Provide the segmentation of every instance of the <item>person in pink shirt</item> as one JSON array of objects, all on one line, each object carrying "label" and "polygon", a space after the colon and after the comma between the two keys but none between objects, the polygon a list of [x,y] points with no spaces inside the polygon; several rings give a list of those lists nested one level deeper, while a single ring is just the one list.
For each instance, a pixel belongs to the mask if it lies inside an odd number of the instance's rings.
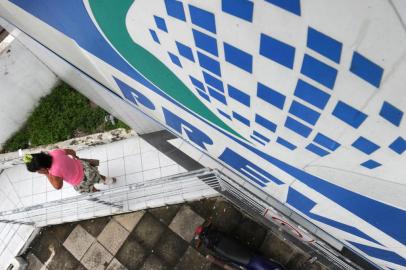
[{"label": "person in pink shirt", "polygon": [[98,191],[94,186],[95,183],[110,184],[116,182],[116,178],[109,178],[101,175],[96,167],[90,164],[89,160],[79,159],[74,150],[70,149],[55,149],[47,153],[43,152],[35,154],[28,154],[24,156],[24,161],[28,170],[32,172],[35,172],[46,175],[49,181],[55,189],[61,189],[64,181],[74,186],[75,190],[81,193],[88,193]]}]

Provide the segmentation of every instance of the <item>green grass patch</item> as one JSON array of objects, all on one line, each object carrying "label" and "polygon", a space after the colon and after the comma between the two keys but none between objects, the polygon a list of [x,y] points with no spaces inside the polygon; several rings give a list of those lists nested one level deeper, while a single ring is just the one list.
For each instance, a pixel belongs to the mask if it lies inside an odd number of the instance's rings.
[{"label": "green grass patch", "polygon": [[36,146],[55,143],[76,137],[110,130],[122,127],[128,129],[130,128],[118,119],[113,126],[110,121],[105,123],[105,116],[109,114],[99,107],[93,104],[85,97],[65,83],[54,88],[50,94],[42,98],[37,106],[27,120],[23,127],[4,143],[2,152],[9,152]]}]

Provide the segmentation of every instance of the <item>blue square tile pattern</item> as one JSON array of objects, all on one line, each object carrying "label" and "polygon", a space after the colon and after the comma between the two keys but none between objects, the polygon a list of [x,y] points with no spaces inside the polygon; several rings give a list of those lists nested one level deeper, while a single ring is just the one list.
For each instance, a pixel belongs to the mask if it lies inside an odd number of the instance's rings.
[{"label": "blue square tile pattern", "polygon": [[283,109],[286,97],[282,94],[260,83],[258,83],[257,88],[257,95],[259,98],[280,109]]},{"label": "blue square tile pattern", "polygon": [[338,63],[340,62],[342,47],[342,43],[318,31],[313,28],[309,27],[308,30],[307,43],[307,47],[313,50],[335,62]]},{"label": "blue square tile pattern", "polygon": [[367,115],[347,104],[341,101],[339,101],[333,111],[332,114],[339,119],[351,126],[355,128],[357,128],[364,122],[367,117]]},{"label": "blue square tile pattern", "polygon": [[303,137],[307,138],[310,134],[312,130],[311,128],[305,125],[290,117],[287,117],[286,121],[285,122],[285,127],[289,129]]},{"label": "blue square tile pattern", "polygon": [[315,125],[318,120],[320,116],[320,113],[296,101],[293,101],[288,112],[303,120],[312,125]]},{"label": "blue square tile pattern", "polygon": [[194,40],[197,47],[215,56],[218,56],[218,52],[217,43],[216,39],[210,36],[195,29],[192,29]]},{"label": "blue square tile pattern", "polygon": [[212,88],[208,87],[208,91],[211,97],[226,105],[227,105],[226,99],[225,96]]},{"label": "blue square tile pattern", "polygon": [[215,34],[216,33],[216,29],[215,18],[214,14],[210,12],[205,10],[189,4],[189,8],[191,19],[193,24],[198,26],[211,32]]},{"label": "blue square tile pattern", "polygon": [[206,83],[216,89],[224,93],[224,89],[223,82],[215,77],[203,71],[203,76]]},{"label": "blue square tile pattern", "polygon": [[254,130],[253,133],[253,135],[257,137],[266,142],[270,142],[270,139],[258,132]]},{"label": "blue square tile pattern", "polygon": [[186,21],[185,16],[185,14],[182,2],[177,0],[165,0],[165,5],[167,13],[170,16],[183,21]]},{"label": "blue square tile pattern", "polygon": [[230,63],[250,73],[252,73],[252,55],[246,52],[227,43],[224,43],[224,46],[225,60]]},{"label": "blue square tile pattern", "polygon": [[222,0],[222,11],[229,14],[252,23],[253,15],[253,9],[254,3],[248,0]]},{"label": "blue square tile pattern", "polygon": [[327,87],[333,90],[337,74],[337,70],[334,68],[305,53],[301,69],[301,73]]},{"label": "blue square tile pattern", "polygon": [[380,148],[381,147],[371,141],[361,136],[357,139],[357,140],[353,142],[352,146],[355,148],[356,148],[362,152],[369,155],[376,151],[376,150]]},{"label": "blue square tile pattern", "polygon": [[234,99],[241,103],[242,104],[248,106],[246,107],[250,107],[250,96],[242,91],[231,85],[228,85],[228,91],[229,97]]},{"label": "blue square tile pattern", "polygon": [[403,112],[391,104],[385,101],[382,106],[380,111],[379,115],[391,123],[396,126],[399,126],[401,122],[403,116]]},{"label": "blue square tile pattern", "polygon": [[310,143],[312,144],[307,145],[306,148],[308,150],[322,157],[323,157],[329,154],[329,152],[319,147],[314,144]]},{"label": "blue square tile pattern", "polygon": [[220,114],[230,120],[231,120],[231,116],[220,109],[217,109]]},{"label": "blue square tile pattern", "polygon": [[167,32],[168,32],[166,24],[164,19],[158,16],[155,16],[154,14],[154,19],[157,27],[161,30]]},{"label": "blue square tile pattern", "polygon": [[178,57],[175,55],[169,52],[168,53],[169,57],[170,56],[171,61],[175,64],[180,67],[182,67],[181,63]]},{"label": "blue square tile pattern", "polygon": [[266,2],[273,4],[287,11],[297,15],[300,16],[301,14],[300,0],[266,0]]},{"label": "blue square tile pattern", "polygon": [[219,76],[221,76],[221,71],[219,62],[212,58],[200,52],[197,52],[200,66],[213,73]]},{"label": "blue square tile pattern", "polygon": [[256,114],[255,117],[255,122],[265,128],[273,132],[276,132],[277,125],[271,121],[260,115]]},{"label": "blue square tile pattern", "polygon": [[246,118],[234,111],[232,112],[233,118],[234,118],[240,122],[247,126],[250,126],[250,121]]},{"label": "blue square tile pattern", "polygon": [[293,68],[295,53],[295,48],[287,44],[272,37],[268,36],[264,34],[261,34],[260,41],[260,54],[265,57],[282,65],[286,67],[291,69]]},{"label": "blue square tile pattern", "polygon": [[160,44],[159,38],[158,37],[155,31],[151,29],[149,29],[152,39],[157,43]]},{"label": "blue square tile pattern", "polygon": [[278,137],[276,141],[278,143],[281,145],[282,145],[290,150],[295,150],[297,147],[295,145],[280,137]]},{"label": "blue square tile pattern", "polygon": [[383,68],[376,64],[357,52],[354,52],[350,68],[350,71],[362,79],[374,86],[378,88],[379,88],[384,70],[383,69]]},{"label": "blue square tile pattern", "polygon": [[176,44],[179,54],[184,57],[188,59],[193,62],[195,61],[194,58],[193,53],[190,47],[187,46],[180,42],[176,41]]},{"label": "blue square tile pattern", "polygon": [[190,75],[189,76],[189,77],[193,85],[202,90],[205,90],[204,84],[201,81]]},{"label": "blue square tile pattern", "polygon": [[320,109],[324,109],[330,97],[330,95],[321,90],[314,86],[300,79],[299,79],[296,86],[294,94],[297,97],[317,107]]},{"label": "blue square tile pattern", "polygon": [[335,151],[340,145],[339,143],[332,139],[320,133],[318,133],[314,139],[313,141],[318,144],[330,150]]},{"label": "blue square tile pattern", "polygon": [[397,139],[392,142],[388,147],[397,153],[401,155],[406,149],[406,140],[401,137],[398,137]]},{"label": "blue square tile pattern", "polygon": [[370,160],[367,161],[361,164],[363,166],[369,169],[373,169],[378,167],[382,165],[381,164],[375,161],[370,159]]}]

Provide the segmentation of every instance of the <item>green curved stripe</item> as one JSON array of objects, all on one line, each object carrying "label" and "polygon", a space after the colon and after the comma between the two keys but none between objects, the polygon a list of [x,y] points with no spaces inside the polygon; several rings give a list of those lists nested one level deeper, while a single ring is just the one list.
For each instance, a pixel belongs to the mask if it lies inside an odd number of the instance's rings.
[{"label": "green curved stripe", "polygon": [[241,138],[244,138],[227,125],[205,106],[167,67],[147,50],[134,42],[128,33],[125,20],[128,11],[134,0],[121,0],[117,1],[105,0],[89,0],[90,7],[99,26],[105,35],[113,45],[130,64],[140,72],[149,80],[167,94],[194,112],[219,127]]}]

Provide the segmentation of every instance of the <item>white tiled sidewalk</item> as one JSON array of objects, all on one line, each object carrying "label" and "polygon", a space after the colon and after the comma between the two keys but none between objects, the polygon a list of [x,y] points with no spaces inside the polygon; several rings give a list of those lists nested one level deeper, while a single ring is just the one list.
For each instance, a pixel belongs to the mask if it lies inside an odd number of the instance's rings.
[{"label": "white tiled sidewalk", "polygon": [[[180,166],[139,137],[136,136],[129,139],[119,141],[104,145],[93,146],[78,152],[79,157],[96,159],[100,160],[99,171],[104,175],[117,177],[117,182],[114,187],[122,186],[146,181],[185,172],[185,169]],[[28,172],[23,164],[22,164],[3,171],[0,176],[0,181],[1,185],[0,194],[2,198],[0,202],[0,212],[30,206],[62,199],[74,197],[78,195],[71,185],[65,183],[61,190],[56,190],[50,185],[45,176],[38,174]],[[0,268],[5,270],[12,260],[20,251],[34,230],[34,226],[6,223],[2,223],[0,218]],[[215,195],[215,191],[212,191],[211,197]],[[61,208],[62,216],[64,210]],[[162,206],[166,202],[161,202]]]}]

